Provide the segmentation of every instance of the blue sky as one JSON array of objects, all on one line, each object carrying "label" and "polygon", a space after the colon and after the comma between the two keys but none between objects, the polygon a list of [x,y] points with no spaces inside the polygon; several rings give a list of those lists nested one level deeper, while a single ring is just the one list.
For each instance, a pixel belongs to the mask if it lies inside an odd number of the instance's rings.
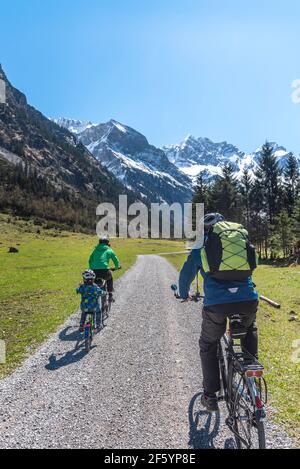
[{"label": "blue sky", "polygon": [[300,1],[293,0],[95,0],[0,0],[0,61],[12,83],[27,94],[29,102],[50,117],[63,116],[102,122],[114,118],[141,131],[155,146],[179,142],[188,134],[208,137],[216,141],[226,140],[239,146],[242,150],[251,151],[269,138],[300,154],[300,105],[293,104],[291,83],[300,76],[299,54],[300,50]]}]

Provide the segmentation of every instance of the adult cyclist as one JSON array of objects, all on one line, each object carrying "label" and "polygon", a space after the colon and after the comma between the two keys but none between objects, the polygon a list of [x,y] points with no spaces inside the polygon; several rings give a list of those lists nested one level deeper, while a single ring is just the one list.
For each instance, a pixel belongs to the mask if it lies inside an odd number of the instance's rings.
[{"label": "adult cyclist", "polygon": [[96,278],[96,283],[102,279],[106,280],[107,284],[107,290],[109,294],[109,301],[113,301],[113,290],[114,292],[113,283],[113,278],[112,273],[110,269],[110,261],[112,261],[116,270],[121,268],[120,261],[113,250],[110,245],[110,241],[108,236],[104,236],[99,239],[99,243],[94,249],[90,257],[89,262],[89,268],[95,272]]},{"label": "adult cyclist", "polygon": [[[237,313],[241,315],[243,325],[248,331],[242,342],[242,347],[254,356],[258,354],[257,328],[255,323],[258,306],[258,295],[255,289],[251,276],[239,281],[227,280],[217,280],[207,273],[203,265],[203,258],[201,254],[203,247],[191,251],[180,273],[179,282],[179,288],[180,298],[189,299],[189,291],[192,282],[199,271],[203,277],[203,284],[205,296],[203,308],[203,317],[201,335],[199,342],[203,376],[203,384],[204,392],[201,398],[202,405],[210,412],[219,412],[217,394],[220,389],[220,376],[217,352],[218,343],[226,330],[227,317]],[[209,233],[217,223],[224,222],[224,217],[217,212],[204,216],[204,246]]]}]

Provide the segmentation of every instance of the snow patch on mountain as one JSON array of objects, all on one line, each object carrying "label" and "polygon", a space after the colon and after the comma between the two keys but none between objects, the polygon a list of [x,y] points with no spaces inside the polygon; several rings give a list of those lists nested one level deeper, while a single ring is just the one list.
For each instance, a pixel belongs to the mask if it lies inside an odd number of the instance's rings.
[{"label": "snow patch on mountain", "polygon": [[164,151],[150,144],[144,135],[129,127],[113,119],[108,122],[92,126],[88,126],[81,132],[77,134],[77,138],[81,141],[102,165],[104,166],[128,187],[134,187],[137,192],[148,198],[150,202],[165,202],[169,203],[178,202],[186,202],[190,201],[192,194],[192,184],[190,178],[169,161]]},{"label": "snow patch on mountain", "polygon": [[78,135],[85,131],[87,129],[92,127],[96,125],[89,121],[84,121],[72,119],[64,118],[61,117],[57,119],[52,119],[55,123],[64,128],[68,130],[72,133],[76,135]]},{"label": "snow patch on mountain", "polygon": [[[172,163],[177,166],[179,170],[190,177],[194,182],[200,173],[206,178],[212,178],[221,174],[223,165],[230,163],[233,167],[237,177],[240,178],[246,168],[253,176],[261,155],[262,147],[257,148],[253,153],[248,154],[240,150],[235,146],[226,142],[215,143],[207,138],[196,138],[189,134],[181,143],[173,145],[165,146],[162,148]],[[273,147],[273,154],[278,160],[280,167],[284,169],[288,156],[291,154],[284,147],[280,146],[274,142],[270,142]]]}]

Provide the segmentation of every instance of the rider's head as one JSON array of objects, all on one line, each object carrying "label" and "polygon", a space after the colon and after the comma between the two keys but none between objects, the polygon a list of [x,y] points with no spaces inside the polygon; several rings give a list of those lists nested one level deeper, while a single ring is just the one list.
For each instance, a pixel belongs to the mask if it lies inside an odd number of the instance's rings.
[{"label": "rider's head", "polygon": [[214,225],[219,222],[224,221],[224,216],[219,213],[210,213],[205,215],[203,220],[204,226],[204,231],[207,232],[208,232],[210,228]]},{"label": "rider's head", "polygon": [[99,240],[99,244],[110,245],[110,240],[108,235],[106,235],[102,236]]},{"label": "rider's head", "polygon": [[95,273],[91,269],[87,270],[82,274],[83,278],[85,284],[91,284],[95,281],[96,277]]}]

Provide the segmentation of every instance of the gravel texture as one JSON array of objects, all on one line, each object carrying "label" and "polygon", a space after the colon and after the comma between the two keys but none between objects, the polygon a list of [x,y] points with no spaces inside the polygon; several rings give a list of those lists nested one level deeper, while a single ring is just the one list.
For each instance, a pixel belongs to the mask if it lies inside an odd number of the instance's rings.
[{"label": "gravel texture", "polygon": [[[170,285],[177,281],[178,274],[166,260],[157,256],[140,256],[135,264],[116,284],[116,300],[104,330],[96,336],[90,354],[85,355],[78,331],[78,314],[71,317],[59,332],[53,336],[11,376],[0,382],[0,448],[105,448],[109,449],[136,448],[156,449],[203,448],[234,448],[234,439],[224,422],[226,414],[223,406],[220,417],[210,416],[200,407],[201,375],[198,347],[201,319],[201,305],[193,303],[182,304],[172,296]],[[275,425],[268,422],[267,435],[268,447],[283,448],[293,447],[293,441]]]}]

